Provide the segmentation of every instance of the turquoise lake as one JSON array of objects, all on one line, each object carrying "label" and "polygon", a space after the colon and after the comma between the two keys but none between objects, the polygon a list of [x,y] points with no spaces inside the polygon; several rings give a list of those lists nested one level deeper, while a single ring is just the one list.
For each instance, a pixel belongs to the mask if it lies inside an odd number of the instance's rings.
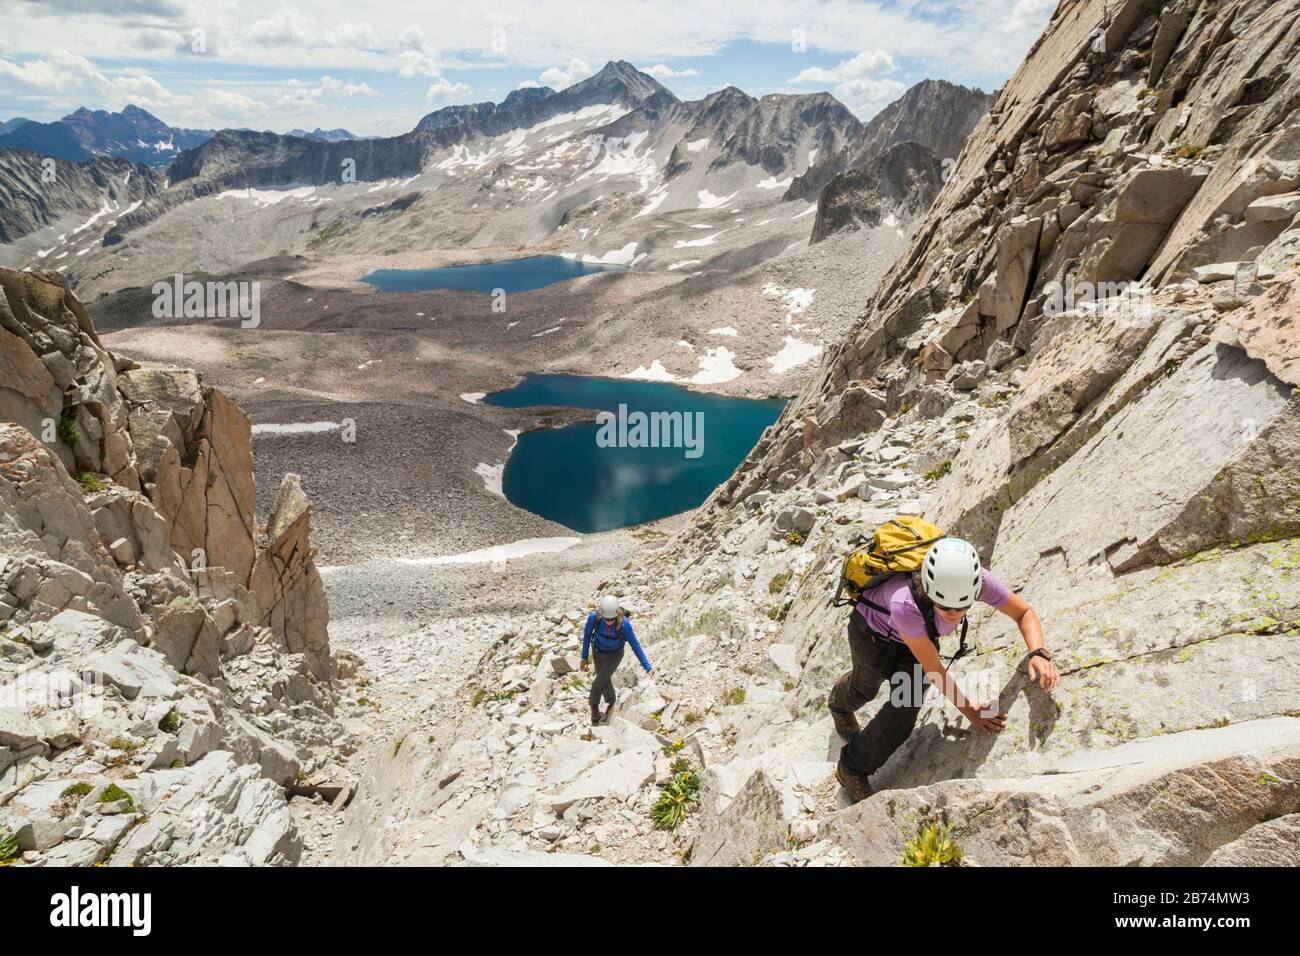
[{"label": "turquoise lake", "polygon": [[[602,425],[589,422],[521,434],[504,470],[503,491],[511,503],[585,534],[639,524],[694,508],[727,479],[781,412],[786,400],[739,399],[702,393],[666,383],[578,376],[532,374],[514,388],[487,396],[483,403],[503,407],[566,406],[619,413],[619,405],[625,406],[623,444],[604,448],[598,441]],[[676,412],[681,428],[661,427],[657,434],[682,440],[680,447],[628,447],[637,439],[636,413],[659,413],[661,424]],[[609,424],[603,434],[613,439],[618,429]]]},{"label": "turquoise lake", "polygon": [[536,256],[469,265],[425,269],[380,269],[363,276],[361,280],[385,292],[400,292],[446,290],[463,290],[490,294],[498,288],[510,293],[533,290],[558,282],[597,272],[626,271],[624,266],[580,262],[558,256]]}]

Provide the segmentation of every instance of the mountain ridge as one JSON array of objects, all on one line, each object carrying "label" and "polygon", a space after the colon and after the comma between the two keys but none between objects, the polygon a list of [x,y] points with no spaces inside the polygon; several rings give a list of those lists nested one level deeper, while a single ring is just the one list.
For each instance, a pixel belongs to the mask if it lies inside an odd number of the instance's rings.
[{"label": "mountain ridge", "polygon": [[134,162],[155,166],[166,166],[182,151],[200,145],[213,135],[213,131],[170,127],[150,113],[132,104],[117,113],[83,107],[51,123],[26,122],[0,135],[0,147],[25,149],[60,159],[78,161],[100,156],[120,156]]}]

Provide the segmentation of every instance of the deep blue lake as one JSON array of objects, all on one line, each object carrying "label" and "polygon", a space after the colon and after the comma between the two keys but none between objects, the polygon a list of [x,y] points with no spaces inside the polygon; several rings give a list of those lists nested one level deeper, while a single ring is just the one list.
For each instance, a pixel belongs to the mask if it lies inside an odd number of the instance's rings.
[{"label": "deep blue lake", "polygon": [[535,256],[524,258],[468,265],[426,269],[380,269],[363,276],[361,280],[385,292],[429,291],[447,289],[490,293],[497,288],[509,293],[533,290],[558,282],[597,272],[624,271],[624,266],[580,262],[557,256]]},{"label": "deep blue lake", "polygon": [[[503,492],[517,506],[584,533],[637,525],[699,506],[718,485],[725,481],[757,442],[764,429],[777,419],[786,401],[740,399],[701,393],[667,383],[565,375],[530,375],[515,388],[489,395],[483,402],[501,407],[568,406],[614,412],[619,418],[604,426],[594,421],[522,433],[504,469]],[[664,440],[659,447],[644,447],[653,434]],[[646,424],[638,433],[636,412]],[[601,438],[613,441],[612,447],[602,447]],[[626,414],[619,415],[619,405],[626,406]]]}]

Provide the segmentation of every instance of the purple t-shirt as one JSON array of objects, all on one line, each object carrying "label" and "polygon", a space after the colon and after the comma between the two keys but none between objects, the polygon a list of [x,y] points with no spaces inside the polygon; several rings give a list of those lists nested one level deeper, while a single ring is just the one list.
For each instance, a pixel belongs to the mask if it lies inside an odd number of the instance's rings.
[{"label": "purple t-shirt", "polygon": [[[909,589],[907,575],[900,575],[863,594],[876,604],[889,609],[889,614],[885,615],[863,603],[857,604],[857,612],[862,614],[872,631],[891,640],[901,641],[900,635],[921,636],[927,633],[921,612]],[[1011,591],[988,569],[982,569],[982,588],[978,600],[993,607],[1001,607],[1011,598]],[[933,617],[939,635],[944,636],[953,632],[959,625],[945,621],[937,612]]]}]

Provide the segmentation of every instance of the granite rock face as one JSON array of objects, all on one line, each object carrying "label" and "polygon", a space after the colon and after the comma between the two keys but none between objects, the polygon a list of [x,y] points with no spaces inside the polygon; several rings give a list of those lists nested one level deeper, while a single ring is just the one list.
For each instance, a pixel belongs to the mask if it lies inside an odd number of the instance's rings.
[{"label": "granite rock face", "polygon": [[[1065,2],[974,132],[915,237],[843,342],[663,559],[663,585],[646,587],[656,629],[727,615],[753,639],[795,649],[779,691],[753,676],[746,683],[774,696],[709,757],[695,851],[720,861],[808,865],[820,861],[895,865],[924,825],[947,826],[969,862],[986,865],[1289,865],[1297,810],[1295,762],[1300,751],[1297,550],[1300,545],[1300,403],[1295,351],[1300,273],[1296,273],[1300,4],[1244,1],[1198,4]],[[1009,619],[983,608],[973,614],[974,651],[951,667],[959,685],[1009,711],[1009,730],[984,738],[932,691],[911,737],[872,779],[878,794],[855,807],[830,805],[813,769],[835,759],[840,743],[825,714],[825,692],[849,664],[842,611],[828,607],[841,557],[856,536],[898,513],[921,514],[976,543],[986,563],[1036,607],[1064,679],[1054,695],[1029,682],[1021,637]],[[778,537],[780,515],[805,504],[816,508],[816,524],[790,549]],[[742,608],[770,606],[767,622]]]},{"label": "granite rock face", "polygon": [[297,862],[301,847],[283,789],[305,774],[326,772],[340,727],[335,721],[327,604],[309,545],[308,504],[295,476],[289,476],[268,528],[257,527],[249,419],[231,400],[186,369],[137,366],[104,350],[84,309],[57,274],[0,271],[0,487],[0,830],[15,835],[25,863],[43,865],[220,863],[281,864]]}]

